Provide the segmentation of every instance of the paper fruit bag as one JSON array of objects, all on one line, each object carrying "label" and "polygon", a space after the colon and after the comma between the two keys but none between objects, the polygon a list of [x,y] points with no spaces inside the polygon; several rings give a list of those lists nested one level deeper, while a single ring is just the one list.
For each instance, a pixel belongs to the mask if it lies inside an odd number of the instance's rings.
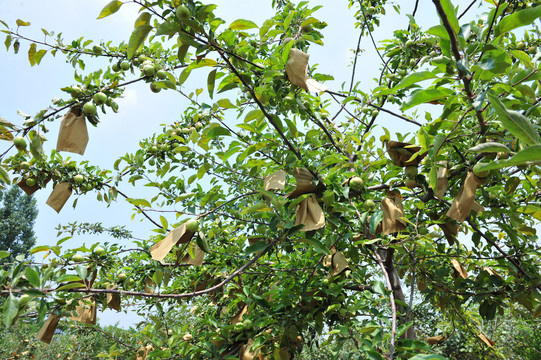
[{"label": "paper fruit bag", "polygon": [[46,203],[51,207],[58,213],[59,213],[71,195],[72,193],[72,187],[70,183],[66,182],[63,182],[56,184],[53,190]]},{"label": "paper fruit bag", "polygon": [[65,151],[83,155],[89,139],[88,134],[85,117],[80,108],[71,108],[63,118],[61,123],[57,142],[56,151]]}]

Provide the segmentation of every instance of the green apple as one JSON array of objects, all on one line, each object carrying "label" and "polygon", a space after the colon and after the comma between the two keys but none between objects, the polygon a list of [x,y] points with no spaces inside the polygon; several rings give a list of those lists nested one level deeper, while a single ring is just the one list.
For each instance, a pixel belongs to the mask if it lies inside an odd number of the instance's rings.
[{"label": "green apple", "polygon": [[99,256],[103,255],[104,253],[105,255],[105,249],[103,247],[99,246],[98,246],[94,249],[94,253]]},{"label": "green apple", "polygon": [[24,294],[18,299],[18,303],[19,307],[25,306],[32,298],[29,294]]},{"label": "green apple", "polygon": [[311,31],[312,31],[312,25],[310,24],[306,24],[301,27],[301,32],[303,33],[307,33]]},{"label": "green apple", "polygon": [[80,184],[84,182],[84,176],[80,174],[78,174],[73,177],[75,178],[73,178],[76,183]]},{"label": "green apple", "polygon": [[20,136],[18,136],[14,138],[13,141],[14,144],[17,149],[22,151],[26,149],[27,145],[27,143],[24,137]]},{"label": "green apple", "polygon": [[112,66],[112,70],[115,72],[119,72],[121,69],[119,64],[118,63],[114,63]]},{"label": "green apple", "polygon": [[98,92],[93,96],[93,100],[95,104],[100,105],[104,104],[107,102],[107,98],[108,99],[106,94],[102,92]]},{"label": "green apple", "polygon": [[154,75],[155,74],[155,70],[154,66],[150,65],[145,65],[142,70],[145,75],[145,76],[149,76],[149,77]]},{"label": "green apple", "polygon": [[418,168],[415,166],[409,166],[405,168],[405,173],[406,177],[410,179],[414,179],[417,176],[418,172]]},{"label": "green apple", "polygon": [[161,90],[162,89],[155,84],[157,83],[151,83],[150,86],[151,91],[154,93],[159,93]]},{"label": "green apple", "polygon": [[349,180],[349,186],[351,190],[357,191],[361,190],[364,184],[362,178],[355,176]]},{"label": "green apple", "polygon": [[30,163],[28,162],[21,162],[20,164],[20,168],[26,170],[30,168]]},{"label": "green apple", "polygon": [[251,320],[249,319],[245,319],[242,323],[244,327],[246,330],[250,330],[251,329],[253,325]]},{"label": "green apple", "polygon": [[237,332],[241,332],[245,330],[244,324],[241,322],[240,322],[234,325],[234,331]]},{"label": "green apple", "polygon": [[526,44],[525,43],[521,41],[522,42],[518,42],[516,46],[517,49],[520,50],[524,50],[526,46]]},{"label": "green apple", "polygon": [[27,186],[34,187],[32,186],[36,186],[36,179],[34,178],[27,178],[25,182]]},{"label": "green apple", "polygon": [[126,279],[127,277],[128,276],[124,273],[119,273],[117,277],[118,279],[118,280],[122,281]]},{"label": "green apple", "polygon": [[411,39],[407,40],[405,44],[407,48],[408,47],[411,47],[416,43],[412,40]]},{"label": "green apple", "polygon": [[91,102],[88,102],[83,105],[83,111],[86,115],[91,116],[92,116],[96,115],[97,111],[96,105]]},{"label": "green apple", "polygon": [[535,54],[537,52],[537,48],[534,46],[530,46],[528,49],[528,53],[533,54]]},{"label": "green apple", "polygon": [[165,80],[167,77],[167,73],[163,70],[158,70],[156,74],[157,78],[161,80]]},{"label": "green apple", "polygon": [[185,224],[185,228],[187,232],[196,233],[199,227],[199,223],[198,221],[194,219],[189,219]]},{"label": "green apple", "polygon": [[177,17],[180,21],[185,21],[190,19],[191,15],[191,13],[189,9],[184,5],[181,5],[177,7],[175,12]]},{"label": "green apple", "polygon": [[84,260],[83,256],[79,254],[75,254],[72,258],[73,261],[76,262],[80,262],[84,261]]},{"label": "green apple", "polygon": [[411,189],[417,187],[417,183],[415,179],[411,179],[409,178],[405,180],[405,186]]},{"label": "green apple", "polygon": [[93,49],[94,54],[99,55],[103,52],[103,48],[99,45],[95,45],[94,44]]},{"label": "green apple", "polygon": [[376,205],[374,201],[371,199],[367,199],[364,203],[364,208],[368,210],[374,209]]},{"label": "green apple", "polygon": [[482,166],[487,164],[485,163],[479,162],[475,164],[472,170],[475,175],[481,178],[487,177],[489,175],[490,171],[491,170],[484,170],[484,171],[480,169],[481,167]]},{"label": "green apple", "polygon": [[127,61],[122,61],[120,65],[121,69],[125,71],[129,70],[131,66],[129,62]]}]

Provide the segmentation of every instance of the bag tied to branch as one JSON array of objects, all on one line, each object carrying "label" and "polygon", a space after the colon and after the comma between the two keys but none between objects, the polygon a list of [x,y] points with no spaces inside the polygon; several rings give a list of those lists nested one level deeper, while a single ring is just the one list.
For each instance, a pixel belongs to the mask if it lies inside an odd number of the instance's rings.
[{"label": "bag tied to branch", "polygon": [[406,228],[405,221],[401,219],[405,217],[404,211],[400,195],[394,192],[388,191],[387,193],[387,197],[381,201],[381,207],[383,212],[382,231],[382,235],[385,235],[401,231]]},{"label": "bag tied to branch", "polygon": [[50,343],[60,320],[60,316],[51,313],[49,317],[45,323],[43,325],[38,333],[36,337],[39,340],[44,342],[48,344],[50,344]]},{"label": "bag tied to branch", "polygon": [[286,71],[289,81],[293,84],[304,89],[305,91],[320,93],[326,91],[327,87],[311,78],[307,77],[309,55],[297,49],[290,49],[289,56],[286,65]]},{"label": "bag tied to branch", "polygon": [[180,226],[174,229],[168,233],[164,239],[157,243],[153,245],[150,249],[152,259],[156,260],[161,262],[165,257],[177,243],[185,243],[189,242],[195,233],[186,230],[186,222]]},{"label": "bag tied to branch", "polygon": [[264,178],[264,188],[266,191],[277,190],[279,191],[285,189],[286,173],[284,170],[279,170],[269,175]]},{"label": "bag tied to branch", "polygon": [[89,139],[88,134],[85,117],[80,108],[71,108],[63,118],[60,127],[57,143],[56,151],[66,151],[83,155]]},{"label": "bag tied to branch", "polygon": [[296,189],[287,195],[287,198],[293,199],[298,197],[303,194],[312,193],[316,191],[316,187],[313,183],[314,178],[308,170],[301,168],[296,167],[294,171],[294,175],[296,180]]},{"label": "bag tied to branch", "polygon": [[94,297],[90,297],[89,299],[80,299],[76,308],[77,315],[72,316],[71,319],[84,323],[93,325],[96,324],[96,306]]},{"label": "bag tied to branch", "polygon": [[448,173],[447,164],[446,160],[439,163],[439,164],[437,172],[437,180],[435,192],[435,197],[440,200],[442,199],[448,187]]},{"label": "bag tied to branch", "polygon": [[198,246],[196,245],[188,249],[188,253],[182,259],[183,263],[191,265],[198,267],[202,266],[205,254],[204,251]]},{"label": "bag tied to branch", "polygon": [[72,185],[68,182],[61,182],[56,184],[46,203],[48,205],[52,208],[58,213],[59,213],[71,195],[72,193]]},{"label": "bag tied to branch", "polygon": [[467,218],[475,204],[475,194],[477,189],[481,184],[481,179],[479,178],[470,171],[467,175],[465,181],[463,188],[453,202],[452,207],[447,211],[447,216],[461,223]]},{"label": "bag tied to branch", "polygon": [[[42,187],[37,183],[32,186],[30,186],[26,184],[26,179],[27,181],[28,177],[24,177],[16,183],[29,197]],[[44,180],[44,186],[50,181],[50,177],[49,179]]]},{"label": "bag tied to branch", "polygon": [[344,271],[344,270],[349,269],[349,266],[347,261],[343,253],[344,252],[339,251],[332,255],[332,266],[330,271],[330,275],[333,276],[337,275]]},{"label": "bag tied to branch", "polygon": [[[421,154],[420,152],[422,148],[408,143],[400,142],[390,140],[386,141],[386,145],[387,151],[392,161],[398,166],[403,167],[414,166],[418,166],[421,161],[427,154],[426,152]],[[413,158],[411,157],[417,155]]]},{"label": "bag tied to branch", "polygon": [[300,231],[307,231],[316,230],[321,228],[325,226],[325,217],[324,213],[319,204],[315,195],[311,193],[307,198],[303,200],[297,205],[296,210],[296,214],[295,225],[305,225]]},{"label": "bag tied to branch", "polygon": [[[107,298],[106,296],[107,303],[107,307],[114,310],[121,311],[121,298],[120,294],[116,293],[107,293]],[[117,289],[117,286],[113,285],[108,285],[107,288],[109,290],[113,290]]]}]

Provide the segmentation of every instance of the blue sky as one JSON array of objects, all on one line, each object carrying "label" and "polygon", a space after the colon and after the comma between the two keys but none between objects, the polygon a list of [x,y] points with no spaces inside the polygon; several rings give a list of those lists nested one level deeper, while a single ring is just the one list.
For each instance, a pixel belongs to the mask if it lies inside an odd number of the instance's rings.
[{"label": "blue sky", "polygon": [[[104,168],[111,168],[114,161],[121,155],[137,150],[139,140],[161,129],[160,124],[174,122],[187,102],[178,94],[171,91],[163,91],[159,94],[150,93],[147,84],[136,84],[126,90],[124,98],[118,101],[121,111],[117,114],[110,113],[100,116],[101,123],[97,128],[89,127],[90,139],[85,156],[69,155],[77,161],[87,160]],[[66,43],[81,36],[97,41],[103,40],[128,41],[139,8],[133,4],[125,4],[118,13],[101,20],[96,19],[102,8],[110,0],[22,0],[5,3],[0,9],[0,18],[14,28],[16,18],[31,22],[31,26],[20,30],[25,36],[42,40],[44,35],[39,28],[62,33]],[[0,67],[2,71],[2,83],[0,101],[0,116],[14,123],[22,124],[23,118],[17,115],[17,109],[32,115],[49,105],[52,98],[64,96],[59,88],[76,83],[73,79],[73,69],[58,52],[55,58],[47,53],[39,66],[30,67],[26,54],[30,43],[23,43],[18,55],[0,50]],[[40,213],[35,228],[39,244],[52,244],[57,241],[55,227],[70,222],[102,222],[105,226],[124,225],[139,238],[149,237],[152,225],[138,217],[131,221],[132,207],[124,201],[119,201],[107,208],[92,195],[79,198],[77,207],[73,210],[70,200],[59,215],[45,204],[52,187],[50,183],[47,188],[38,192],[36,196]],[[358,36],[351,19],[354,10],[348,10],[348,1],[310,1],[310,6],[321,4],[325,7],[314,13],[315,17],[328,23],[328,27],[323,30],[325,46],[313,45],[310,50],[310,64],[318,63],[320,72],[334,75],[336,80],[327,84],[332,90],[338,90],[341,83],[350,79],[351,49],[355,47]],[[219,5],[216,13],[229,23],[238,18],[249,19],[261,25],[266,18],[272,16],[270,1],[214,0]],[[379,61],[368,38],[364,38],[360,46],[367,50],[360,56],[356,79],[362,81],[362,88],[367,90],[375,85],[371,79],[378,75]],[[403,7],[401,15],[397,15],[391,8],[381,22],[383,31],[376,31],[376,41],[389,37],[394,29],[406,27],[408,19],[404,14],[411,13],[414,1],[399,1]],[[431,0],[421,0],[417,20],[424,29],[436,24],[437,16]],[[101,323],[108,324],[120,321],[124,327],[137,319],[133,315],[123,316],[108,312],[106,316],[101,315]],[[50,131],[46,135],[45,152],[49,153],[56,144],[59,121],[47,124]],[[97,241],[112,241],[102,238],[79,236],[64,244],[73,248],[84,242],[89,245]],[[92,71],[107,63],[87,59],[87,70]],[[395,126],[396,120],[388,118],[390,128],[397,131],[409,131],[414,130]],[[120,189],[134,198],[136,189],[126,184]],[[189,87],[196,83],[192,80],[184,86]],[[0,143],[0,152],[4,149],[5,144]]]}]

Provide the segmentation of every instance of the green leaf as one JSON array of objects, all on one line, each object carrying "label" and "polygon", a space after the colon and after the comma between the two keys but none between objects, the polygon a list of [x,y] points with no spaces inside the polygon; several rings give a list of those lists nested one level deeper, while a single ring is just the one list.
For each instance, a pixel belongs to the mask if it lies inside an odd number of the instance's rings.
[{"label": "green leaf", "polygon": [[50,247],[45,245],[41,245],[43,246],[37,246],[30,250],[30,254],[34,254],[38,252],[47,251],[51,250],[50,249]]},{"label": "green leaf", "polygon": [[319,241],[315,239],[302,239],[301,241],[310,245],[312,245],[317,252],[323,254],[327,254],[327,255],[331,254],[330,250],[322,243]]},{"label": "green leaf", "polygon": [[247,247],[245,252],[246,254],[250,254],[256,252],[265,250],[269,245],[265,241],[261,240],[252,245],[248,247]]},{"label": "green leaf", "polygon": [[212,99],[215,86],[215,81],[217,69],[214,69],[209,73],[207,81],[207,85],[210,98]]},{"label": "green leaf", "polygon": [[437,25],[427,30],[426,33],[432,35],[439,37],[440,39],[449,41],[449,35],[443,25]]},{"label": "green leaf", "polygon": [[12,37],[9,35],[7,35],[4,43],[6,47],[6,51],[9,50],[10,44],[11,46]]},{"label": "green leaf", "polygon": [[58,288],[57,287],[57,291],[67,290],[71,289],[87,287],[82,283],[80,282],[73,282],[75,283],[70,283],[62,286]]},{"label": "green leaf", "polygon": [[28,53],[28,58],[31,65],[32,66],[34,66],[36,62],[34,58],[34,56],[36,52],[36,44],[34,43],[33,42],[30,46]]},{"label": "green leaf", "polygon": [[382,281],[377,280],[379,281],[375,281],[373,287],[374,292],[378,293],[382,295],[385,295],[386,289]]},{"label": "green leaf", "polygon": [[455,35],[459,33],[460,28],[457,16],[455,7],[453,5],[450,0],[440,0],[441,5],[450,24],[452,28]]},{"label": "green leaf", "polygon": [[527,145],[533,145],[541,142],[540,136],[539,135],[529,120],[524,116],[516,111],[508,110],[495,94],[489,93],[488,96],[494,109],[503,125],[511,134],[517,137]]},{"label": "green leaf", "polygon": [[528,147],[520,151],[510,158],[505,160],[499,160],[493,161],[485,165],[481,165],[479,168],[480,171],[488,170],[499,169],[506,167],[524,165],[533,162],[541,161],[541,144],[536,144]]},{"label": "green leaf", "polygon": [[422,72],[417,72],[409,75],[406,77],[399,83],[391,89],[390,90],[391,92],[395,92],[398,90],[406,88],[410,86],[415,85],[424,80],[435,78],[437,77],[435,74],[429,71],[420,71]]},{"label": "green leaf", "polygon": [[127,56],[129,59],[133,57],[138,50],[143,44],[145,40],[152,28],[152,26],[146,24],[140,26],[135,29],[131,35],[129,40],[127,52]]},{"label": "green leaf", "polygon": [[155,34],[156,36],[165,35],[171,36],[178,32],[181,28],[175,23],[166,21],[158,26],[156,29],[156,33]]},{"label": "green leaf", "polygon": [[427,103],[448,98],[450,96],[454,95],[454,93],[448,89],[443,89],[431,88],[429,89],[416,91],[410,95],[403,104],[401,108],[403,111],[424,103]]},{"label": "green leaf", "polygon": [[229,27],[230,30],[245,30],[254,28],[258,28],[258,26],[253,22],[249,20],[239,19],[233,22]]},{"label": "green leaf", "polygon": [[0,250],[0,259],[8,257],[10,254],[10,252],[2,250]]},{"label": "green leaf", "polygon": [[208,243],[205,236],[200,232],[199,236],[197,237],[196,238],[196,242],[200,249],[205,252],[208,253],[209,253],[209,248]]},{"label": "green leaf", "polygon": [[81,279],[86,279],[88,274],[87,271],[87,267],[82,265],[77,265],[75,268],[75,270]]},{"label": "green leaf", "polygon": [[483,143],[475,146],[469,149],[470,152],[499,152],[510,153],[511,151],[508,147],[502,144],[493,142],[486,142],[488,143]]},{"label": "green leaf", "polygon": [[498,24],[495,28],[494,36],[497,37],[501,35],[511,31],[519,27],[529,25],[534,22],[537,18],[541,17],[541,7],[537,6],[517,11],[511,14],[504,17]]},{"label": "green leaf", "polygon": [[38,271],[31,267],[26,267],[25,270],[25,274],[27,279],[30,283],[30,284],[36,288],[40,288],[41,286],[40,281],[40,277]]},{"label": "green leaf", "polygon": [[134,29],[136,29],[141,26],[150,24],[151,14],[147,12],[142,12],[144,13],[141,13],[134,23]]},{"label": "green leaf", "polygon": [[227,109],[233,109],[238,107],[231,103],[231,102],[228,98],[224,98],[217,101],[216,104],[221,107]]},{"label": "green leaf", "polygon": [[440,355],[434,354],[419,354],[415,356],[410,358],[409,360],[447,360],[447,358]]},{"label": "green leaf", "polygon": [[42,50],[37,51],[34,55],[34,59],[35,63],[39,65],[43,57],[47,52],[47,51],[42,49]]},{"label": "green leaf", "polygon": [[30,24],[30,22],[27,22],[20,19],[17,19],[16,22],[17,25],[20,26],[29,26]]},{"label": "green leaf", "polygon": [[106,17],[118,11],[123,3],[121,1],[117,0],[113,0],[104,7],[101,11],[97,19],[105,18]]},{"label": "green leaf", "polygon": [[3,165],[0,165],[0,180],[5,183],[8,184],[12,183],[11,182],[9,174]]},{"label": "green leaf", "polygon": [[17,315],[18,311],[18,299],[12,294],[11,293],[5,302],[4,301],[3,310],[3,318],[4,324],[6,327],[10,327],[14,319]]},{"label": "green leaf", "polygon": [[151,207],[151,203],[145,199],[139,199],[129,198],[125,200],[129,201],[128,202],[136,206],[145,207]]}]

